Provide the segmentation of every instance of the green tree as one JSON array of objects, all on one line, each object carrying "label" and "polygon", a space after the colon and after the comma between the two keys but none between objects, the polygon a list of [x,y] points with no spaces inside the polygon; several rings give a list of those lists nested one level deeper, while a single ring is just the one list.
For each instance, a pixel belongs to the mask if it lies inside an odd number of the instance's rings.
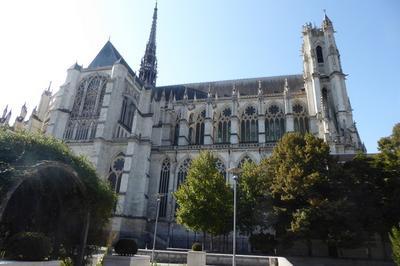
[{"label": "green tree", "polygon": [[322,140],[310,134],[288,133],[277,144],[267,163],[269,172],[272,176],[271,192],[274,202],[274,211],[277,217],[277,221],[274,227],[279,238],[289,240],[294,237],[305,240],[309,250],[309,255],[312,255],[311,239],[321,239],[328,245],[331,256],[337,256],[337,247],[350,243],[358,236],[356,221],[351,219],[351,213],[355,206],[338,192],[338,174],[340,170],[336,169],[336,165],[329,153],[329,146]]},{"label": "green tree", "polygon": [[[62,240],[54,249],[54,256],[74,256],[80,231],[71,230],[80,224],[83,216],[79,217],[82,212],[82,197],[75,197],[78,193],[76,187],[63,181],[62,177],[58,178],[57,173],[47,173],[45,179],[38,176],[38,182],[33,177],[18,188],[19,192],[28,191],[28,193],[15,193],[23,197],[24,202],[10,198],[9,192],[13,185],[18,183],[26,171],[34,168],[43,161],[50,161],[67,165],[76,171],[86,193],[85,197],[90,214],[90,223],[87,244],[101,244],[99,236],[104,235],[104,227],[108,222],[116,199],[116,195],[105,182],[101,181],[91,163],[84,158],[73,155],[69,148],[59,140],[41,135],[24,132],[13,132],[0,129],[0,202],[5,203],[8,196],[10,205],[22,206],[25,202],[29,205],[36,201],[37,205],[26,210],[24,219],[15,219],[25,211],[7,206],[4,212],[4,217],[0,224],[0,239],[16,233],[21,229],[33,231],[44,231],[49,237]],[[61,211],[56,207],[61,205],[68,207],[65,211]],[[45,210],[49,210],[43,215],[37,215]],[[65,226],[55,226],[61,222]],[[65,217],[65,213],[74,214]],[[33,219],[28,219],[31,214]]]},{"label": "green tree", "polygon": [[380,175],[377,181],[377,188],[380,193],[379,202],[381,214],[380,225],[378,231],[381,237],[383,249],[386,257],[385,247],[385,243],[387,240],[387,234],[393,226],[395,226],[400,219],[400,205],[398,204],[400,201],[400,123],[397,123],[393,128],[392,134],[390,136],[381,138],[378,142],[378,147],[379,153],[374,156],[374,167],[380,170]]},{"label": "green tree", "polygon": [[208,152],[201,152],[199,156],[193,160],[189,169],[187,177],[174,194],[178,207],[176,214],[178,223],[195,232],[203,232],[203,237],[207,233],[214,235],[221,235],[230,232],[232,227],[233,203],[233,197],[231,189],[220,172],[216,169],[216,158],[212,153]]},{"label": "green tree", "polygon": [[[267,171],[264,171],[265,166],[262,162],[259,166],[253,162],[246,161],[242,167],[242,172],[238,181],[238,224],[241,233],[245,233],[251,237],[253,233],[263,231],[270,228],[271,225],[274,218],[272,211],[272,201],[270,191],[271,179]],[[257,237],[250,238],[254,240],[252,244],[256,244],[255,241],[261,241],[264,234]]]},{"label": "green tree", "polygon": [[392,248],[392,255],[394,262],[398,265],[400,265],[400,229],[395,227],[393,227],[391,231],[391,234],[389,234],[389,238],[391,242]]}]

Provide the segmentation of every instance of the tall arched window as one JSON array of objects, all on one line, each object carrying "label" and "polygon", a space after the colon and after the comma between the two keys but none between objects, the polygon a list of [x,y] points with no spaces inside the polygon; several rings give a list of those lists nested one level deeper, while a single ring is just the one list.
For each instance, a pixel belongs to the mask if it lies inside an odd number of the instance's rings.
[{"label": "tall arched window", "polygon": [[251,106],[248,106],[244,111],[241,116],[240,140],[240,141],[244,143],[249,142],[257,142],[258,140],[258,128],[257,113],[255,107]]},{"label": "tall arched window", "polygon": [[295,104],[293,107],[294,121],[294,129],[296,132],[305,133],[309,131],[309,125],[307,113],[303,105],[299,104]]},{"label": "tall arched window", "polygon": [[97,122],[100,112],[107,82],[107,76],[93,75],[82,80],[77,90],[71,114],[64,133],[64,139],[69,140],[89,140],[94,138],[96,132]]},{"label": "tall arched window", "polygon": [[265,126],[266,142],[278,141],[283,135],[285,132],[285,123],[284,114],[281,108],[280,108],[276,105],[270,105],[266,113]]},{"label": "tall arched window", "polygon": [[179,167],[178,171],[177,186],[178,189],[182,182],[183,183],[186,178],[191,162],[191,159],[188,158],[184,160]]},{"label": "tall arched window", "polygon": [[238,165],[238,168],[242,168],[243,164],[246,162],[251,162],[249,163],[253,162],[251,158],[247,155],[245,155],[240,161]]},{"label": "tall arched window", "polygon": [[230,143],[231,123],[230,118],[231,114],[231,110],[230,108],[226,108],[220,112],[214,121],[214,131],[215,143]]},{"label": "tall arched window", "polygon": [[108,180],[113,190],[117,193],[119,193],[120,189],[121,181],[124,165],[125,160],[124,158],[124,154],[120,153],[112,161],[109,169]]},{"label": "tall arched window", "polygon": [[322,49],[321,46],[318,45],[316,48],[317,61],[318,63],[322,63],[324,62]]},{"label": "tall arched window", "polygon": [[159,194],[161,194],[162,195],[159,208],[159,216],[161,217],[165,217],[166,215],[167,210],[168,194],[169,185],[170,169],[170,161],[168,158],[163,161],[161,168],[160,177],[159,190]]},{"label": "tall arched window", "polygon": [[[189,119],[189,123],[190,127],[189,132],[189,139],[191,144],[199,145],[203,145],[204,143],[204,135],[205,123],[204,125],[205,117],[205,110],[204,110],[196,116],[195,120]],[[192,113],[191,118],[193,119],[193,115]]]},{"label": "tall arched window", "polygon": [[119,123],[121,124],[130,132],[132,128],[133,121],[134,115],[136,108],[132,100],[126,97],[124,97],[122,105],[120,118]]},{"label": "tall arched window", "polygon": [[329,118],[329,112],[328,99],[328,95],[327,90],[328,89],[324,88],[322,90],[322,97],[321,101],[322,107],[323,117]]},{"label": "tall arched window", "polygon": [[179,135],[180,125],[179,116],[177,116],[175,122],[175,124],[173,126],[173,135],[172,133],[173,145],[176,146],[177,146],[179,142]]},{"label": "tall arched window", "polygon": [[223,162],[219,159],[217,159],[216,163],[216,167],[221,174],[222,174],[225,179],[226,179],[226,168]]}]

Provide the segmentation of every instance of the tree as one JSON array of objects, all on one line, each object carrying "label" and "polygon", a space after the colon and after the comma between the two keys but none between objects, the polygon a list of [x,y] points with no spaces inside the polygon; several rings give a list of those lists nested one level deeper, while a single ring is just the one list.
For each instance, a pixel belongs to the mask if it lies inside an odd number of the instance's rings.
[{"label": "tree", "polygon": [[380,175],[377,181],[377,188],[381,195],[380,196],[379,201],[381,214],[380,225],[380,230],[378,230],[381,237],[384,254],[386,258],[385,243],[387,240],[387,234],[393,226],[395,226],[400,219],[400,207],[398,203],[400,200],[400,123],[397,123],[393,128],[391,136],[381,138],[378,142],[378,147],[379,153],[374,156],[374,163],[373,167],[380,169]]},{"label": "tree", "polygon": [[400,229],[395,227],[393,227],[391,233],[390,235],[389,233],[389,238],[391,242],[392,248],[392,255],[394,262],[398,265],[400,265]]},{"label": "tree", "polygon": [[[23,132],[15,132],[0,130],[0,200],[2,204],[8,201],[0,227],[0,240],[18,232],[22,229],[32,231],[43,231],[54,241],[53,254],[54,258],[65,256],[74,256],[80,236],[81,230],[77,233],[75,228],[82,228],[83,214],[83,198],[87,203],[91,219],[88,235],[88,244],[101,244],[99,237],[103,235],[103,230],[109,219],[116,199],[115,193],[110,189],[109,185],[99,179],[93,166],[84,158],[73,155],[67,146],[60,141],[51,137]],[[25,180],[11,196],[9,192],[12,187],[32,172],[36,174]],[[67,182],[63,175],[78,176],[77,182]],[[40,165],[48,165],[53,163],[56,167],[48,167],[41,170]],[[78,189],[77,183],[82,184],[82,190]],[[29,207],[22,211],[24,204]],[[72,169],[63,171],[64,167]],[[63,211],[58,208],[64,206]],[[86,194],[82,195],[83,190]]]},{"label": "tree", "polygon": [[266,164],[268,165],[267,170],[272,177],[271,191],[274,202],[274,211],[277,217],[275,227],[277,235],[282,239],[290,239],[294,237],[305,240],[308,247],[309,255],[312,255],[311,239],[322,239],[328,245],[330,256],[337,256],[337,247],[350,243],[358,236],[356,221],[351,219],[351,213],[355,206],[338,192],[337,186],[339,175],[332,175],[339,172],[329,153],[329,146],[322,140],[310,134],[288,133],[278,142]]},{"label": "tree", "polygon": [[[264,232],[271,228],[274,218],[272,211],[272,201],[270,191],[271,179],[267,171],[264,171],[265,166],[262,162],[259,166],[253,162],[246,161],[242,167],[242,172],[238,181],[238,225],[240,229],[240,232],[249,235],[252,246],[260,248],[266,251],[267,249],[261,248],[267,246],[267,244],[261,242],[271,242],[269,238],[271,236]],[[258,236],[252,236],[255,232]]]},{"label": "tree", "polygon": [[174,194],[178,207],[176,214],[178,223],[195,232],[203,232],[204,237],[206,233],[213,235],[220,235],[225,234],[231,231],[232,216],[233,212],[233,198],[232,191],[221,174],[216,167],[216,158],[212,153],[208,152],[201,152],[197,158],[192,161],[186,180],[180,186]]}]

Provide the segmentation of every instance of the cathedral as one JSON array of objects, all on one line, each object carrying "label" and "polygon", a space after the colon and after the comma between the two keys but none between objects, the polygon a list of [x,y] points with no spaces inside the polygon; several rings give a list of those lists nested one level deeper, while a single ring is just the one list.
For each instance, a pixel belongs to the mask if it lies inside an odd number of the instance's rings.
[{"label": "cathedral", "polygon": [[[172,194],[184,180],[192,159],[202,150],[211,150],[218,158],[217,169],[231,182],[227,169],[240,166],[246,159],[256,162],[270,155],[275,144],[285,132],[308,132],[323,139],[330,147],[332,154],[342,155],[355,154],[358,150],[365,151],[352,116],[352,110],[347,92],[345,75],[342,70],[339,51],[335,43],[334,28],[330,19],[325,15],[320,28],[307,23],[302,29],[303,43],[302,47],[303,73],[296,75],[290,75],[160,86],[156,84],[157,72],[156,41],[157,5],[154,10],[149,40],[138,72],[134,72],[109,40],[86,68],[74,63],[68,70],[65,82],[55,94],[48,89],[43,92],[39,106],[25,122],[27,110],[23,105],[20,115],[16,119],[13,129],[23,129],[48,134],[62,140],[77,154],[86,156],[94,165],[100,177],[109,182],[119,197],[110,229],[122,237],[134,237],[143,245],[152,235],[159,197],[159,217],[157,242],[160,246],[183,247],[192,242],[194,235],[175,223],[175,203]],[[8,124],[11,113],[5,110],[0,120],[0,125]]]}]

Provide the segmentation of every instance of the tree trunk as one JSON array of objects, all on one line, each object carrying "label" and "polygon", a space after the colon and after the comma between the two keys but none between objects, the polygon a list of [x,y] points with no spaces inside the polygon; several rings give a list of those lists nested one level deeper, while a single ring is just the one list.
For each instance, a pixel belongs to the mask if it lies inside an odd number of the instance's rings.
[{"label": "tree trunk", "polygon": [[210,241],[211,239],[210,244],[210,249],[212,253],[213,249],[213,235],[211,235],[211,237]]},{"label": "tree trunk", "polygon": [[311,257],[313,256],[312,249],[312,243],[311,239],[307,239],[306,242],[308,252],[308,256]]},{"label": "tree trunk", "polygon": [[389,259],[388,258],[387,254],[386,249],[385,234],[386,233],[381,232],[380,235],[381,242],[382,248],[383,259],[385,260]]}]

